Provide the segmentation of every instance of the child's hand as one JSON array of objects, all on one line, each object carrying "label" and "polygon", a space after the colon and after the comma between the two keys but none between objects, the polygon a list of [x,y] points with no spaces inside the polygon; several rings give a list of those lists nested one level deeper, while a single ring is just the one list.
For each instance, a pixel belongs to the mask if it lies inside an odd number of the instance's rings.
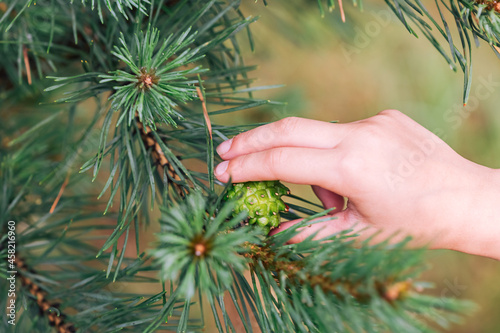
[{"label": "child's hand", "polygon": [[[221,144],[216,150],[225,161],[217,166],[215,173],[219,181],[228,182],[230,175],[234,182],[265,180],[279,180],[300,184],[310,184],[326,208],[337,207],[334,213],[336,220],[316,224],[304,229],[292,242],[298,242],[314,232],[319,231],[318,237],[323,237],[342,230],[352,228],[359,230],[370,226],[374,227],[362,232],[363,238],[381,230],[378,240],[400,232],[398,239],[409,234],[420,244],[429,244],[434,248],[446,248],[493,257],[500,259],[500,172],[471,162],[461,157],[439,138],[400,112],[388,109],[373,117],[352,123],[337,124],[298,118],[288,118],[243,133]],[[276,233],[297,221],[283,223]],[[347,208],[343,210],[343,196],[349,199]]]}]

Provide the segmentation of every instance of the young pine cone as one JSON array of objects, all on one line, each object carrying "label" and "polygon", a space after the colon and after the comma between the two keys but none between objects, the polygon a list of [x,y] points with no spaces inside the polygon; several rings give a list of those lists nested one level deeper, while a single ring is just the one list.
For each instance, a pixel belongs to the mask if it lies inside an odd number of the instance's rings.
[{"label": "young pine cone", "polygon": [[228,190],[226,198],[229,199],[236,198],[238,199],[234,212],[235,215],[243,211],[248,211],[248,224],[258,224],[267,233],[273,228],[277,227],[280,223],[280,217],[279,213],[288,211],[288,207],[280,197],[290,193],[289,189],[278,181],[251,181],[249,182],[233,184]]}]

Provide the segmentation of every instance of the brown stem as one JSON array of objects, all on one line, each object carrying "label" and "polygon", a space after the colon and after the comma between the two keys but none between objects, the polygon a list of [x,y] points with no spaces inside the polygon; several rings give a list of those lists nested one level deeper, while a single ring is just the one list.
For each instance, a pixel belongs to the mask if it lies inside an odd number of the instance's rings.
[{"label": "brown stem", "polygon": [[475,0],[475,3],[479,5],[486,5],[486,9],[489,11],[494,10],[498,13],[500,13],[500,1],[496,0]]},{"label": "brown stem", "polygon": [[[270,249],[267,245],[261,246],[254,244],[246,244],[249,251],[243,255],[250,259],[255,263],[250,264],[255,267],[257,262],[261,262],[266,270],[276,272],[275,279],[279,284],[279,273],[282,272],[288,277],[289,282],[296,285],[309,285],[314,289],[317,285],[325,292],[331,293],[343,300],[344,295],[341,291],[347,292],[359,302],[364,303],[368,302],[372,298],[370,294],[361,292],[358,290],[361,285],[353,282],[340,280],[334,280],[327,276],[323,275],[316,275],[308,273],[304,274],[299,274],[306,264],[301,260],[293,260],[283,257],[277,257],[276,253]],[[397,281],[389,280],[387,281],[374,281],[374,286],[381,297],[391,303],[405,297],[412,287],[411,281]]]},{"label": "brown stem", "polygon": [[[23,286],[33,295],[42,315],[46,315],[50,325],[55,327],[58,333],[73,333],[77,331],[73,324],[66,322],[66,316],[60,309],[60,304],[47,300],[46,296],[46,292],[41,289],[35,282],[23,274],[23,271],[27,271],[36,274],[34,270],[27,267],[23,259],[16,257],[16,264],[18,268],[18,272]],[[49,309],[56,309],[59,311],[52,311]]]},{"label": "brown stem", "polygon": [[[178,181],[182,180],[164,154],[162,148],[153,135],[150,127],[146,125],[146,127],[136,116],[136,122],[140,132],[141,138],[144,144],[147,149],[151,149],[151,154],[156,164],[162,169],[167,171],[169,178]],[[174,188],[179,195],[183,197],[187,194],[188,190],[174,181],[170,182]],[[160,174],[164,174],[161,171]]]}]

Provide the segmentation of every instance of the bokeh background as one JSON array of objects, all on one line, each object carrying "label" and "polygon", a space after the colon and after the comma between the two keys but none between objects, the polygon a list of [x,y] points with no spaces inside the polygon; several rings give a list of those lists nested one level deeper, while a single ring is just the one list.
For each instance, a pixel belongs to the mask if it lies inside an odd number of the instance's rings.
[{"label": "bokeh background", "polygon": [[[430,130],[438,133],[449,145],[466,158],[493,168],[500,168],[500,62],[486,43],[473,51],[474,67],[470,104],[464,108],[462,104],[463,75],[459,70],[456,74],[436,50],[423,36],[416,38],[410,35],[382,1],[363,0],[363,12],[345,0],[346,23],[342,23],[338,8],[321,18],[316,1],[296,0],[272,0],[266,8],[262,2],[247,1],[242,8],[243,14],[261,17],[252,27],[255,51],[250,50],[245,35],[240,35],[247,65],[259,64],[259,69],[252,75],[258,79],[255,85],[285,84],[285,87],[261,92],[261,96],[275,100],[288,102],[286,106],[263,108],[240,114],[238,120],[246,122],[273,121],[288,116],[299,116],[328,121],[348,122],[368,117],[388,108],[400,110]],[[436,284],[431,293],[441,296],[455,297],[472,300],[479,305],[479,310],[465,318],[465,322],[451,327],[448,332],[463,333],[500,333],[500,319],[498,307],[500,303],[500,262],[451,251],[428,251],[426,259],[429,268],[421,278]],[[308,187],[291,185],[293,193],[314,198],[312,192]],[[492,82],[488,94],[484,89],[486,81]],[[435,4],[429,3],[428,7],[433,13]]]}]

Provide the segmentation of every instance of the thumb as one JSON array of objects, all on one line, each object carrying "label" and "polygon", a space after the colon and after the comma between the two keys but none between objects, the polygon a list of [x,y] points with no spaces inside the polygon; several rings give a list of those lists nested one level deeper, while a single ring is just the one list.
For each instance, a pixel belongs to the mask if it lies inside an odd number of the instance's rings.
[{"label": "thumb", "polygon": [[335,207],[333,211],[328,214],[332,215],[342,211],[344,207],[345,202],[344,197],[338,194],[324,188],[316,185],[311,185],[312,189],[315,194],[320,200],[322,203],[324,208],[327,209]]},{"label": "thumb", "polygon": [[[352,228],[353,233],[359,233],[362,229],[366,229],[367,224],[355,217],[348,208],[345,210],[331,215],[332,219],[327,221],[320,222],[312,224],[299,228],[299,232],[287,242],[290,244],[299,243],[314,234],[316,234],[315,239],[321,239]],[[270,233],[270,235],[274,235],[291,227],[303,221],[303,218],[295,220],[281,223],[278,228],[273,229]],[[317,220],[325,218],[323,217],[317,219]]]}]

